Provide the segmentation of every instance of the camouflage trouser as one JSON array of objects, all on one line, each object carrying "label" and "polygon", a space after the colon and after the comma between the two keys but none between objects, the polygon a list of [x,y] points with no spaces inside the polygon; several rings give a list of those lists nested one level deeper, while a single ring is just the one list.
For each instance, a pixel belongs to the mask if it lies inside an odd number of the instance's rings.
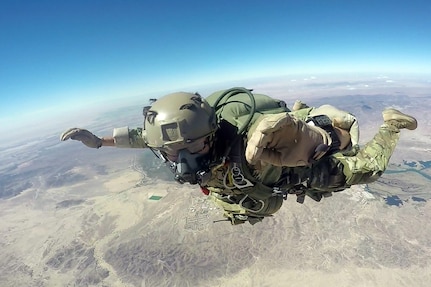
[{"label": "camouflage trouser", "polygon": [[333,155],[333,157],[340,161],[343,165],[343,172],[345,176],[345,181],[347,185],[364,184],[376,181],[383,173],[386,169],[397,143],[399,139],[399,131],[383,123],[375,137],[361,149],[356,156],[344,156],[339,153]]}]

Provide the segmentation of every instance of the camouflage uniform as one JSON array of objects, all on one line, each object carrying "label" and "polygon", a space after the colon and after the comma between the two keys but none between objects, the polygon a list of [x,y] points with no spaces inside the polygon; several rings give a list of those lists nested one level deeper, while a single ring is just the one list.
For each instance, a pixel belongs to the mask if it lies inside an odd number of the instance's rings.
[{"label": "camouflage uniform", "polygon": [[[133,129],[126,127],[114,129],[112,140],[108,145],[120,147],[137,148],[150,148],[162,154],[179,157],[178,161],[170,158],[171,164],[188,164],[181,159],[181,152],[196,157],[204,156],[201,162],[206,162],[190,173],[179,173],[187,169],[175,169],[175,176],[195,175],[192,179],[179,182],[198,183],[204,192],[225,210],[225,216],[234,224],[249,222],[253,224],[274,213],[279,209],[288,194],[296,194],[300,203],[307,195],[318,201],[326,194],[345,189],[352,185],[372,182],[379,178],[385,170],[399,138],[399,129],[405,128],[413,130],[418,125],[415,119],[396,110],[390,109],[383,111],[384,122],[375,137],[354,156],[347,156],[337,151],[341,141],[334,137],[335,131],[327,128],[327,121],[322,121],[325,125],[312,126],[297,118],[291,116],[284,102],[259,94],[252,95],[250,91],[243,88],[237,88],[214,93],[204,101],[198,94],[178,93],[168,95],[151,106],[144,108],[146,127]],[[80,141],[89,147],[100,148],[104,141],[85,129],[73,128],[64,132],[61,136],[61,140],[73,139]],[[200,153],[206,146],[211,146],[210,152]],[[171,151],[178,151],[178,154],[167,154]],[[147,137],[150,130],[152,137]],[[170,105],[172,99],[176,103]]]}]

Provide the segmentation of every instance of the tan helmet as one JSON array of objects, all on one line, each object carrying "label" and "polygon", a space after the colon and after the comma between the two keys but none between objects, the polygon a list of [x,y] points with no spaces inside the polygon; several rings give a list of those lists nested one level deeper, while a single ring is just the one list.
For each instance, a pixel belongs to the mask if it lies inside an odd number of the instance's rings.
[{"label": "tan helmet", "polygon": [[192,146],[195,141],[211,135],[216,131],[217,125],[215,111],[199,94],[180,92],[165,95],[156,101],[150,106],[144,109],[144,122],[145,138],[146,144],[150,147],[162,150],[165,149],[176,151]]}]

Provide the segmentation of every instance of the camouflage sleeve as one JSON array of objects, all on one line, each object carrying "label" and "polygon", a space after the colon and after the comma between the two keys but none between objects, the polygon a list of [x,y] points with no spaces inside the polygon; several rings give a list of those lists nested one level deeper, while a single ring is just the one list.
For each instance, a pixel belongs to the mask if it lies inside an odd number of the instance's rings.
[{"label": "camouflage sleeve", "polygon": [[148,147],[145,142],[142,135],[143,131],[142,128],[129,129],[126,125],[126,127],[116,128],[113,131],[113,136],[115,144],[116,147],[121,148],[146,148]]}]

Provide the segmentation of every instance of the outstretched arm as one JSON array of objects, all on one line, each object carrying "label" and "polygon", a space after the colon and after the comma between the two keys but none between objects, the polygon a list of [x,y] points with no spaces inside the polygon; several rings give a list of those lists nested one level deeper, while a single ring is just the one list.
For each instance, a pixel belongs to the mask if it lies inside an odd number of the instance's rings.
[{"label": "outstretched arm", "polygon": [[132,129],[130,131],[128,127],[123,127],[121,128],[115,128],[112,136],[105,136],[101,138],[98,137],[89,131],[85,129],[77,128],[71,128],[62,133],[60,137],[60,141],[65,141],[69,139],[80,141],[85,145],[91,148],[99,148],[103,146],[109,146],[133,148],[147,148],[142,136],[142,128]]}]

